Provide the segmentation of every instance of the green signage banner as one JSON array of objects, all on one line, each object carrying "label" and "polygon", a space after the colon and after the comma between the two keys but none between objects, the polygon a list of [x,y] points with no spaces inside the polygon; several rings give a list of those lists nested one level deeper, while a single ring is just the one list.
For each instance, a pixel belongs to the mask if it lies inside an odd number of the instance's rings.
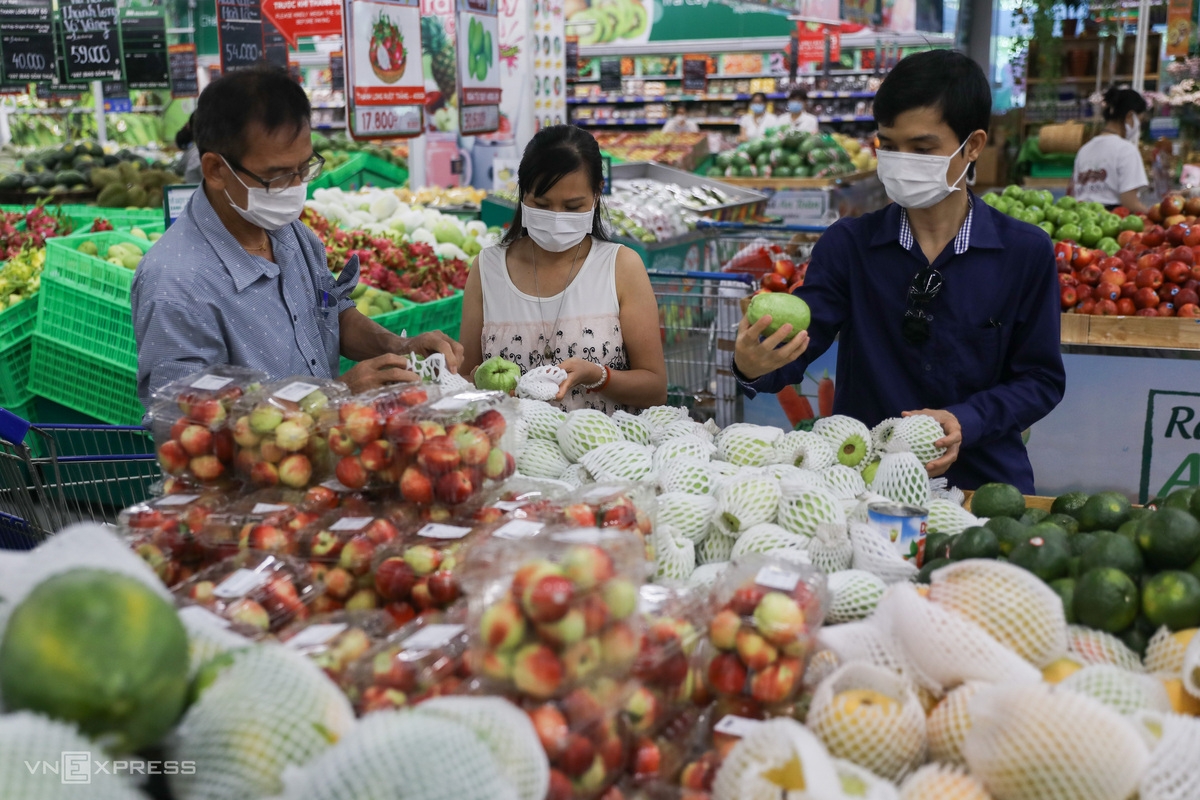
[{"label": "green signage banner", "polygon": [[565,5],[568,34],[578,36],[580,47],[618,43],[639,44],[651,41],[746,38],[787,36],[795,28],[783,11],[772,11],[749,5],[730,5],[718,0],[574,0]]}]

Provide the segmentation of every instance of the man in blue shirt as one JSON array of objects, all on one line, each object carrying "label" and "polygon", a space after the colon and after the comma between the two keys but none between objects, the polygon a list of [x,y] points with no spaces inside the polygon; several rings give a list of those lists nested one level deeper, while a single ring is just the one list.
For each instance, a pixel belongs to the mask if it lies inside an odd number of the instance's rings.
[{"label": "man in blue shirt", "polygon": [[1022,441],[1022,431],[1052,410],[1063,397],[1065,378],[1060,351],[1059,286],[1051,241],[1040,228],[1010,218],[974,198],[964,184],[986,142],[991,105],[990,90],[982,70],[966,56],[952,51],[929,51],[901,60],[877,92],[873,111],[879,126],[879,176],[894,203],[882,210],[834,224],[815,245],[804,286],[796,290],[813,312],[811,326],[787,342],[790,324],[763,340],[769,316],[752,326],[742,319],[734,354],[735,374],[749,395],[800,382],[808,365],[839,339],[834,410],[872,426],[889,417],[920,412],[935,417],[946,432],[937,445],[947,448],[945,456],[926,465],[931,476],[946,474],[951,484],[969,490],[991,481],[1010,482],[1029,495],[1034,492],[1033,472]]},{"label": "man in blue shirt", "polygon": [[179,218],[144,257],[133,279],[132,306],[138,350],[138,394],[144,405],[157,388],[213,364],[231,364],[259,369],[275,380],[298,375],[338,378],[339,355],[360,362],[340,378],[358,393],[389,383],[417,380],[402,355],[443,353],[452,369],[461,361],[462,347],[439,331],[406,339],[391,333],[359,312],[350,296],[359,276],[356,257],[335,280],[327,264],[324,244],[299,219],[307,194],[307,184],[320,174],[324,160],[313,152],[310,136],[311,107],[304,90],[281,69],[264,67],[229,73],[208,86],[199,99],[192,124],[204,179]]}]

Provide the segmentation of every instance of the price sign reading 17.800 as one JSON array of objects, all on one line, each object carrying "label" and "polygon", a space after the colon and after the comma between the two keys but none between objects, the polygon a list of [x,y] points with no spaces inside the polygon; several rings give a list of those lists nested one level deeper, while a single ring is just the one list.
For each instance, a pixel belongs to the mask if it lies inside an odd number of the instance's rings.
[{"label": "price sign reading 17.800", "polygon": [[350,132],[356,138],[401,138],[419,135],[423,131],[424,78],[420,45],[420,17],[419,0],[346,0],[343,16]]}]

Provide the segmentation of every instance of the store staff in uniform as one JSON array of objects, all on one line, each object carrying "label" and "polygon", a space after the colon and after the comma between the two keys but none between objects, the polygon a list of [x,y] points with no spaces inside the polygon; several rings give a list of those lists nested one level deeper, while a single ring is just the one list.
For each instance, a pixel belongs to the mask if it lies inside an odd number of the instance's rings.
[{"label": "store staff in uniform", "polygon": [[777,126],[781,123],[775,115],[767,111],[766,96],[761,92],[755,92],[750,99],[749,111],[741,116],[738,121],[740,129],[739,140],[744,141],[764,136],[767,130]]},{"label": "store staff in uniform", "polygon": [[806,110],[807,94],[805,89],[798,87],[789,92],[787,104],[787,114],[780,119],[780,123],[789,125],[792,129],[811,134],[815,134],[819,132],[818,118]]},{"label": "store staff in uniform", "polygon": [[1111,209],[1122,205],[1133,213],[1144,214],[1150,209],[1141,202],[1140,194],[1149,184],[1138,145],[1141,131],[1141,116],[1148,108],[1145,99],[1133,89],[1113,87],[1105,94],[1102,105],[1104,128],[1080,149],[1076,157],[1072,182],[1073,196],[1081,202],[1098,202]]},{"label": "store staff in uniform", "polygon": [[674,105],[672,117],[663,125],[662,132],[671,134],[682,133],[699,133],[699,126],[695,121],[690,119],[687,112],[687,103],[678,102]]},{"label": "store staff in uniform", "polygon": [[138,394],[145,405],[153,390],[212,364],[232,364],[262,370],[275,380],[301,374],[333,379],[339,375],[339,355],[360,362],[340,378],[358,393],[387,383],[417,380],[402,355],[442,353],[455,369],[461,360],[461,346],[438,331],[404,340],[359,313],[350,295],[358,280],[358,261],[352,258],[336,280],[328,268],[324,243],[299,220],[306,199],[307,183],[320,174],[324,160],[314,154],[310,139],[310,103],[303,89],[281,69],[263,66],[229,73],[207,86],[199,99],[192,126],[204,179],[180,216],[142,260],[132,282],[132,311],[138,350]]},{"label": "store staff in uniform", "polygon": [[1066,382],[1060,351],[1059,285],[1051,240],[1040,228],[1016,220],[978,201],[964,184],[986,142],[991,106],[990,86],[981,68],[961,53],[937,49],[902,59],[881,85],[874,104],[880,146],[878,173],[893,203],[882,210],[836,222],[815,245],[804,285],[795,291],[811,307],[812,325],[785,344],[791,325],[762,340],[769,317],[740,323],[734,351],[735,374],[749,395],[801,382],[809,365],[838,339],[835,413],[850,415],[872,426],[903,413],[928,413],[940,422],[946,435],[938,442],[948,453],[926,466],[931,476],[946,474],[951,484],[969,490],[991,481],[1010,482],[1029,495],[1034,492],[1033,474],[1021,433],[1052,410],[1062,398]]}]

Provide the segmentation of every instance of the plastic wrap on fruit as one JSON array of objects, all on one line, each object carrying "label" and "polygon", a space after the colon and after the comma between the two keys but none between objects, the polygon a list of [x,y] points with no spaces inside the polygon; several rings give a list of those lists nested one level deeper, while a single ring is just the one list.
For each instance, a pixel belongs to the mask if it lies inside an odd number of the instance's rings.
[{"label": "plastic wrap on fruit", "polygon": [[172,590],[179,606],[196,605],[201,606],[227,621],[235,632],[250,636],[262,636],[269,632],[277,632],[295,620],[307,619],[311,614],[310,607],[321,592],[321,587],[312,580],[311,572],[304,563],[287,557],[253,551],[245,551],[206,568]]},{"label": "plastic wrap on fruit", "polygon": [[639,592],[639,612],[643,626],[639,651],[631,673],[642,683],[625,706],[632,732],[640,736],[653,736],[682,709],[691,705],[696,686],[703,681],[695,656],[711,614],[709,592],[646,583]]},{"label": "plastic wrap on fruit", "polygon": [[129,546],[152,567],[166,586],[171,587],[187,579],[197,570],[211,563],[215,555],[202,544],[197,535],[203,528],[212,514],[218,513],[231,503],[225,493],[171,494],[124,509],[118,516],[118,530]]},{"label": "plastic wrap on fruit", "polygon": [[407,707],[433,697],[463,692],[470,677],[466,664],[467,646],[465,604],[443,611],[423,615],[403,626],[366,652],[349,666],[343,686],[358,713],[365,714],[374,711]]},{"label": "plastic wrap on fruit", "polygon": [[741,706],[743,716],[756,717],[784,710],[796,697],[828,604],[824,575],[814,568],[759,553],[738,557],[721,577],[713,593],[716,610],[709,623],[708,636],[700,656],[704,663],[706,688],[719,700]]},{"label": "plastic wrap on fruit", "polygon": [[380,610],[362,611],[340,611],[314,615],[308,619],[294,622],[279,632],[277,638],[285,646],[306,656],[318,666],[337,684],[346,686],[349,667],[369,650],[382,642],[400,627],[390,615]]},{"label": "plastic wrap on fruit", "polygon": [[665,716],[655,732],[648,734],[635,734],[628,763],[627,775],[632,787],[637,787],[639,794],[633,796],[680,800],[679,779],[686,765],[699,758],[708,746],[708,710],[689,705],[678,707]]},{"label": "plastic wrap on fruit", "polygon": [[401,429],[407,420],[407,410],[441,396],[437,387],[397,383],[369,393],[340,398],[330,403],[337,411],[326,416],[326,424],[320,426],[316,435],[325,442],[337,481],[351,490],[372,489],[397,486],[404,460],[400,451],[402,443],[392,442],[392,435]]},{"label": "plastic wrap on fruit", "polygon": [[[231,419],[235,449],[234,468],[250,485],[261,488],[280,486],[295,489],[303,489],[320,484],[333,476],[334,461],[327,442],[319,432],[331,426],[338,415],[333,402],[350,395],[350,389],[340,382],[305,376],[272,383],[242,397],[235,405]],[[358,488],[341,481],[350,488]]]},{"label": "plastic wrap on fruit", "polygon": [[566,505],[571,494],[567,489],[551,486],[542,481],[534,481],[521,477],[513,477],[485,495],[474,517],[475,521],[481,523],[498,522],[513,519],[525,519],[540,520]]},{"label": "plastic wrap on fruit", "polygon": [[398,617],[408,614],[420,614],[432,610],[446,610],[464,595],[457,574],[464,549],[479,532],[469,521],[452,520],[445,522],[427,522],[397,541],[377,549],[371,566],[374,588],[382,604]]}]

